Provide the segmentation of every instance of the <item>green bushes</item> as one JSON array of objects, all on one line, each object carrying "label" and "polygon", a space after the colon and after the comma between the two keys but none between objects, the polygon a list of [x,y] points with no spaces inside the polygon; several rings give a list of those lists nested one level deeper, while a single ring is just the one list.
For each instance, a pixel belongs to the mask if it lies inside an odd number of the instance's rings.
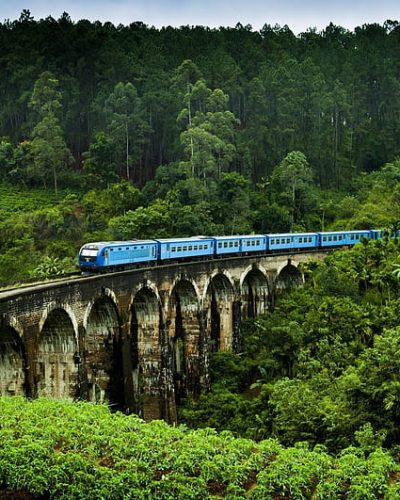
[{"label": "green bushes", "polygon": [[330,456],[323,447],[308,448],[304,443],[285,449],[273,438],[256,443],[248,439],[236,438],[227,430],[219,434],[211,428],[193,431],[180,427],[172,427],[161,421],[145,423],[135,416],[125,416],[119,413],[110,413],[106,406],[80,402],[75,403],[40,399],[32,402],[19,398],[0,398],[0,488],[23,490],[37,496],[47,495],[51,498],[76,499],[205,499],[209,498],[248,499],[263,499],[281,497],[296,499],[311,498],[325,499],[345,496],[355,499],[374,498],[396,491],[397,466],[391,456],[376,443],[371,447],[370,429],[366,429],[359,435],[360,447],[345,449],[338,457]]}]

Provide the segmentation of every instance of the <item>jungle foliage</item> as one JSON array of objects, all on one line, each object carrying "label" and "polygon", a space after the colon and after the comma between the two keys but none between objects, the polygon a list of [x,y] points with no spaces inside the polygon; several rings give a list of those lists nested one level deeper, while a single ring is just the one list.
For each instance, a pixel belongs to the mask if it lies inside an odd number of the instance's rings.
[{"label": "jungle foliage", "polygon": [[318,186],[326,188],[347,189],[359,173],[371,171],[399,155],[400,64],[398,56],[400,41],[400,25],[391,19],[382,24],[366,24],[352,31],[330,24],[320,32],[310,29],[295,36],[288,26],[266,25],[257,32],[250,25],[212,29],[202,26],[165,27],[160,30],[137,21],[126,26],[83,20],[73,22],[66,12],[57,20],[50,16],[36,21],[28,10],[24,10],[18,20],[8,20],[0,24],[1,55],[0,160],[0,179],[32,185],[60,186],[73,182],[76,172],[85,173],[85,182],[93,186],[114,182],[119,178],[131,179],[141,188],[154,177],[157,167],[176,163],[207,183],[219,178],[222,172],[237,172],[257,182],[272,174],[274,168],[289,152],[299,150],[307,157]]},{"label": "jungle foliage", "polygon": [[258,442],[243,438],[235,438],[228,430],[218,434],[212,429],[190,430],[184,427],[172,427],[161,421],[145,423],[135,416],[125,416],[119,413],[110,413],[106,406],[87,403],[58,402],[41,399],[31,402],[18,398],[0,398],[0,492],[11,495],[23,491],[26,498],[31,494],[32,498],[93,499],[176,499],[181,500],[223,498],[234,500],[277,498],[350,498],[355,499],[378,498],[394,498],[399,494],[398,467],[391,455],[379,445],[371,446],[372,432],[367,425],[357,435],[359,445],[344,449],[338,456],[330,455],[323,446],[311,448],[304,442],[285,449],[276,439],[268,439]]},{"label": "jungle foliage", "polygon": [[400,348],[399,310],[400,274],[400,240],[386,238],[381,241],[363,241],[350,250],[342,250],[330,255],[322,262],[308,262],[303,269],[307,277],[304,287],[294,289],[279,298],[274,311],[247,324],[243,332],[244,345],[243,352],[239,354],[221,352],[211,355],[212,390],[195,401],[188,401],[181,411],[181,416],[186,423],[196,427],[209,426],[219,429],[229,429],[238,435],[258,439],[274,436],[283,444],[291,446],[300,441],[306,441],[310,446],[321,445],[336,453],[358,443],[361,435],[370,442],[371,449],[378,444],[390,448],[397,457],[400,449],[399,418],[399,399],[400,367],[398,363]]},{"label": "jungle foliage", "polygon": [[396,21],[364,25],[351,32],[332,24],[319,33],[311,29],[296,36],[286,27],[265,25],[260,32],[239,24],[233,28],[210,29],[203,26],[156,29],[138,22],[126,26],[82,20],[74,23],[65,12],[59,19],[36,19],[25,9],[18,20],[0,23],[1,46],[0,171],[0,283],[74,269],[76,252],[82,243],[101,239],[140,238],[210,234],[259,233],[348,228],[399,227],[399,118],[399,61],[400,27]]},{"label": "jungle foliage", "polygon": [[[75,256],[80,245],[88,241],[210,234],[260,233],[332,229],[400,228],[400,79],[400,25],[394,21],[364,25],[351,32],[332,24],[319,33],[311,29],[295,37],[287,26],[265,26],[259,32],[239,24],[234,28],[181,27],[156,29],[138,22],[125,26],[81,20],[73,23],[66,12],[57,20],[50,17],[36,21],[25,9],[18,20],[0,23],[0,71],[0,283],[76,270]],[[195,401],[187,401],[180,410],[181,428],[172,428],[161,422],[146,423],[91,404],[0,399],[0,488],[59,498],[322,498],[399,498],[400,411],[399,241],[384,239],[329,256],[324,263],[311,263],[303,269],[308,278],[304,287],[280,296],[274,311],[243,326],[244,349],[240,355],[220,352],[211,355],[212,390]]]}]

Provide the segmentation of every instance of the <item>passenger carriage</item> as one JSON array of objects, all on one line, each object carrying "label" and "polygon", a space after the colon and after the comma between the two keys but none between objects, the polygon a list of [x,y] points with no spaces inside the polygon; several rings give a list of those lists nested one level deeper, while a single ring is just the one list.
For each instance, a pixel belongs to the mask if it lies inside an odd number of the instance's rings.
[{"label": "passenger carriage", "polygon": [[346,231],[324,232],[319,233],[320,241],[319,243],[320,247],[325,247],[345,245],[353,245],[359,242],[364,238],[368,239],[371,238],[371,230],[356,230],[354,231]]},{"label": "passenger carriage", "polygon": [[268,240],[267,248],[272,251],[277,250],[304,249],[309,248],[316,248],[318,245],[318,233],[288,233],[286,234],[267,234]]},{"label": "passenger carriage", "polygon": [[267,249],[267,235],[245,235],[240,237],[241,241],[241,252],[261,252]]},{"label": "passenger carriage", "polygon": [[198,236],[196,237],[165,239],[157,239],[158,250],[159,260],[165,260],[185,258],[204,257],[214,255],[214,247],[215,243],[214,238],[208,237]]}]

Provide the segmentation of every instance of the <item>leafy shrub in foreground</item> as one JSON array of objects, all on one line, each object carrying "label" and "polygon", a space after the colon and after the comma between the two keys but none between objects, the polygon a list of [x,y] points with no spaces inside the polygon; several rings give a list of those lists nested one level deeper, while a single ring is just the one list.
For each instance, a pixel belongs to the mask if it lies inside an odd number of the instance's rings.
[{"label": "leafy shrub in foreground", "polygon": [[125,416],[119,413],[110,413],[106,406],[80,402],[76,403],[40,399],[29,403],[21,398],[0,398],[0,487],[23,490],[35,495],[67,499],[190,499],[227,498],[232,500],[269,498],[280,495],[295,499],[310,498],[337,498],[344,494],[349,498],[376,498],[396,491],[396,464],[387,452],[369,438],[372,431],[367,429],[359,433],[362,447],[347,449],[336,459],[320,446],[311,451],[305,444],[285,449],[276,440],[270,439],[256,443],[248,439],[236,438],[228,430],[218,434],[214,429],[189,430],[183,427],[172,427],[161,421],[145,423],[135,416]]}]

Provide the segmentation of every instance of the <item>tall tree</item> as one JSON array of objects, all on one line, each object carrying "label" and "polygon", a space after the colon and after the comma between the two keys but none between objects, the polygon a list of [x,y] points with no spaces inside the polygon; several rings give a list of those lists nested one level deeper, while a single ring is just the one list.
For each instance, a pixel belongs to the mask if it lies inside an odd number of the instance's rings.
[{"label": "tall tree", "polygon": [[109,134],[113,141],[117,160],[120,166],[124,165],[125,176],[128,181],[131,177],[132,166],[140,164],[142,149],[146,139],[146,135],[151,129],[144,119],[140,99],[137,94],[137,90],[132,83],[125,83],[119,82],[106,100],[105,105],[105,111]]},{"label": "tall tree", "polygon": [[178,119],[181,123],[186,124],[186,130],[181,133],[181,143],[191,168],[192,175],[201,178],[206,182],[210,179],[216,179],[220,177],[222,171],[226,171],[235,158],[236,151],[235,142],[235,127],[239,122],[231,112],[227,110],[228,96],[219,89],[212,91],[207,88],[203,80],[199,80],[194,86],[190,88],[186,97],[187,106],[179,114]]},{"label": "tall tree", "polygon": [[292,233],[295,223],[300,223],[304,214],[305,203],[308,193],[313,182],[313,173],[304,154],[299,151],[291,151],[280,163],[274,170],[272,179],[280,185],[279,190],[288,197],[292,214],[292,221],[290,230]]},{"label": "tall tree", "polygon": [[58,189],[58,174],[73,162],[72,156],[66,144],[62,128],[58,116],[61,106],[61,94],[58,89],[58,81],[51,72],[43,72],[36,82],[29,104],[34,113],[39,117],[39,121],[34,128],[32,134],[31,149],[30,147],[33,163],[31,172],[34,176],[42,179],[45,186],[50,171],[52,174],[55,193]]}]

